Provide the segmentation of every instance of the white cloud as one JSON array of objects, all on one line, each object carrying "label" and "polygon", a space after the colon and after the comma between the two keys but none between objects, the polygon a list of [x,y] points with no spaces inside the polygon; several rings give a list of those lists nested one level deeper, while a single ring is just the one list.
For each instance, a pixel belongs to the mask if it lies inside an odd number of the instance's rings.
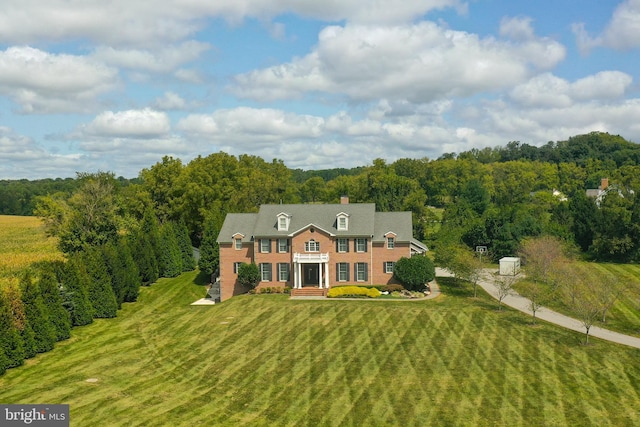
[{"label": "white cloud", "polygon": [[565,48],[558,43],[546,38],[528,40],[522,43],[505,42],[490,38],[482,39],[473,34],[445,29],[432,22],[422,22],[410,25],[378,27],[357,25],[331,26],[321,30],[317,47],[305,57],[295,58],[292,62],[254,71],[236,76],[232,89],[238,96],[262,100],[300,98],[304,93],[320,92],[343,94],[356,101],[369,101],[381,98],[392,100],[408,100],[414,103],[424,103],[450,96],[469,96],[479,93],[502,89],[524,81],[535,70],[545,70],[554,66],[565,57]]},{"label": "white cloud", "polygon": [[107,46],[103,46],[96,49],[92,56],[103,62],[117,67],[159,73],[164,73],[176,70],[181,65],[196,60],[206,51],[210,48],[210,44],[191,40],[177,45],[163,46],[152,51],[148,50],[134,49],[119,49]]},{"label": "white cloud", "polygon": [[535,38],[534,30],[531,24],[532,23],[532,19],[528,17],[506,17],[501,20],[499,32],[501,36],[510,38],[519,41],[527,41]]},{"label": "white cloud", "polygon": [[156,98],[154,105],[156,109],[163,110],[185,110],[187,107],[187,103],[181,96],[174,92],[169,91],[164,93],[161,97]]},{"label": "white cloud", "polygon": [[165,0],[160,4],[143,0],[114,0],[110,1],[86,0],[79,2],[71,2],[64,0],[4,0],[0,13],[0,43],[30,43],[44,38],[55,41],[88,39],[98,44],[121,46],[160,46],[189,38],[202,28],[208,18],[221,17],[236,24],[247,18],[266,20],[282,14],[292,13],[309,18],[333,21],[346,21],[370,23],[392,23],[409,22],[422,16],[432,10],[453,7],[460,13],[466,13],[466,2],[459,0],[393,0],[372,2],[368,0],[331,0],[324,2],[312,0],[192,0],[188,2],[180,0]]},{"label": "white cloud", "polygon": [[0,94],[7,96],[20,105],[23,112],[48,113],[79,111],[85,111],[94,105],[97,97],[115,88],[118,83],[117,70],[83,57],[64,54],[52,54],[30,47],[12,47],[0,52]]},{"label": "white cloud", "polygon": [[626,0],[619,4],[614,11],[610,20],[601,34],[594,37],[590,37],[583,23],[576,23],[572,25],[572,29],[576,37],[578,45],[582,53],[586,54],[594,47],[602,46],[619,50],[627,50],[640,47],[640,0]]},{"label": "white cloud", "polygon": [[519,104],[530,107],[550,107],[555,108],[568,107],[577,102],[585,101],[614,99],[624,96],[626,91],[631,85],[633,81],[632,77],[627,74],[617,71],[603,71],[596,74],[583,78],[571,83],[550,73],[545,73],[535,77],[527,82],[517,86],[510,91],[510,97]]},{"label": "white cloud", "polygon": [[76,154],[52,154],[37,144],[30,138],[16,133],[10,128],[0,126],[0,158],[7,160],[0,163],[0,178],[18,179],[23,178],[34,178],[72,176],[80,165],[80,156]]},{"label": "white cloud", "polygon": [[118,137],[151,138],[166,135],[170,130],[170,122],[166,113],[147,109],[141,110],[130,110],[117,112],[107,111],[100,114],[88,125],[81,127],[81,133],[88,136],[107,137]]},{"label": "white cloud", "polygon": [[307,115],[300,115],[273,109],[257,109],[245,107],[219,110],[210,115],[196,114],[187,116],[178,123],[177,128],[189,134],[205,135],[221,142],[236,142],[241,144],[245,142],[253,144],[261,142],[268,142],[276,140],[303,138],[314,138],[320,135],[325,121],[318,117]]}]

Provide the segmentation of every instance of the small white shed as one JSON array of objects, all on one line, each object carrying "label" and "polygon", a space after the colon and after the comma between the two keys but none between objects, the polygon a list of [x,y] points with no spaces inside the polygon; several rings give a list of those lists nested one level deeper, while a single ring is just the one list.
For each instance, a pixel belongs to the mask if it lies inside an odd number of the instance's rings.
[{"label": "small white shed", "polygon": [[507,276],[513,276],[517,275],[520,271],[520,257],[504,257],[499,260],[500,270],[500,275]]}]

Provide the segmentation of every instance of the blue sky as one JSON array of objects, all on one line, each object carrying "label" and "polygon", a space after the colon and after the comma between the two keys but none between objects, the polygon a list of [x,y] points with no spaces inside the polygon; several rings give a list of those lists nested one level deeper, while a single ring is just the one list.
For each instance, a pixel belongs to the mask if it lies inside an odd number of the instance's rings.
[{"label": "blue sky", "polygon": [[312,0],[166,0],[159,4],[141,0],[83,1],[51,0],[5,0],[0,11],[0,179],[71,177],[78,172],[109,171],[132,178],[167,155],[186,161],[220,151],[236,155],[246,153],[284,161],[289,168],[316,169],[369,165],[376,158],[437,158],[444,153],[499,146],[515,140],[536,146],[593,131],[606,131],[640,143],[640,0],[545,0],[522,2],[502,0]]}]

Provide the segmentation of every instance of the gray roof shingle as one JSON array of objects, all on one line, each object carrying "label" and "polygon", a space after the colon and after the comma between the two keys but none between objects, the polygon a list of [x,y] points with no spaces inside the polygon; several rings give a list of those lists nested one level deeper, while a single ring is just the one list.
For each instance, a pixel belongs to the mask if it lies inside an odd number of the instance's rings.
[{"label": "gray roof shingle", "polygon": [[[386,232],[395,232],[397,241],[407,242],[413,240],[412,229],[412,219],[411,212],[375,212],[375,204],[369,203],[355,203],[351,204],[291,204],[261,205],[258,213],[228,214],[220,231],[218,238],[218,243],[232,243],[234,233],[240,233],[244,235],[243,242],[250,241],[252,237],[282,237],[291,235],[311,225],[337,236],[352,236],[373,237],[373,241],[384,241]],[[277,217],[281,212],[290,215],[290,222],[288,230],[277,230]],[[337,230],[337,215],[341,213],[346,213],[348,217],[348,231]]]}]

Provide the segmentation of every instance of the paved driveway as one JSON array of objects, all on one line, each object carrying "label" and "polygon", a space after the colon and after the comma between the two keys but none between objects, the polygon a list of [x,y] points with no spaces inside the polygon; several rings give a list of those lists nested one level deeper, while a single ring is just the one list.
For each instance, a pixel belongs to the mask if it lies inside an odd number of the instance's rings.
[{"label": "paved driveway", "polygon": [[[536,318],[541,319],[565,328],[578,332],[585,333],[585,328],[579,320],[564,315],[547,308],[543,307],[536,311]],[[634,337],[605,329],[597,326],[591,327],[589,335],[609,341],[637,348],[640,348],[640,338]],[[513,290],[512,294],[503,299],[504,304],[532,316],[529,306],[530,301]],[[478,283],[486,292],[494,298],[498,300],[498,291],[493,277],[497,270],[487,269],[483,271],[482,278]],[[451,273],[444,269],[436,268],[436,276],[452,277]]]}]

